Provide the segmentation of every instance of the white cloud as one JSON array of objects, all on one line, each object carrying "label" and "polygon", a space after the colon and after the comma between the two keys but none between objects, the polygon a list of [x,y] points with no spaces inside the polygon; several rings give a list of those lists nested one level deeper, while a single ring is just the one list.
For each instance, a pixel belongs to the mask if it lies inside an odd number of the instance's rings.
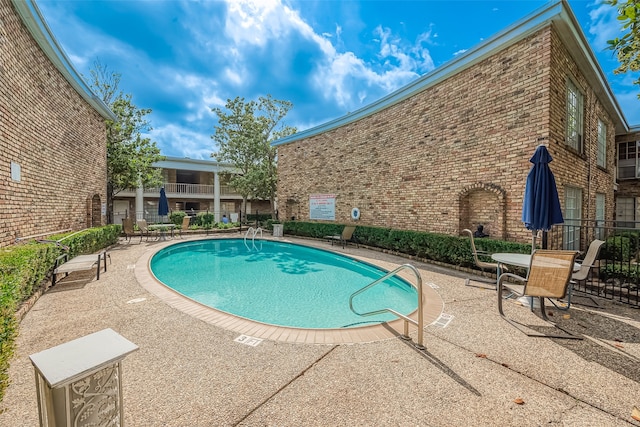
[{"label": "white cloud", "polygon": [[209,135],[194,131],[188,128],[178,126],[174,124],[168,124],[154,129],[150,134],[142,136],[148,137],[153,141],[155,141],[163,154],[172,157],[187,157],[193,159],[209,159],[212,152],[216,151],[215,144]]},{"label": "white cloud", "polygon": [[[363,102],[370,102],[374,100],[363,95],[363,89],[368,88],[367,92],[375,94],[376,98],[396,89],[417,77],[419,73],[432,70],[434,66],[430,53],[424,45],[433,42],[434,35],[429,31],[419,36],[415,44],[411,45],[402,40],[387,29],[378,28],[375,35],[381,38],[378,63],[368,63],[351,51],[338,52],[327,33],[316,33],[312,27],[302,19],[299,13],[277,0],[252,1],[248,0],[228,2],[228,12],[225,24],[225,33],[237,45],[247,44],[257,47],[266,47],[268,42],[275,42],[284,49],[290,49],[288,37],[301,36],[318,48],[323,56],[315,60],[316,72],[310,78],[325,99],[333,99],[339,106],[350,109],[358,108]],[[240,82],[230,77],[246,75],[239,68],[251,58],[242,58],[241,55],[233,55],[234,61],[226,71],[231,81]],[[337,24],[335,43],[341,43],[342,27]]]},{"label": "white cloud", "polygon": [[594,4],[598,6],[589,12],[589,16],[591,20],[588,27],[588,32],[591,36],[591,44],[595,50],[603,50],[607,48],[607,41],[615,38],[621,36],[621,28],[619,23],[617,20],[617,10],[616,8],[598,1]]}]

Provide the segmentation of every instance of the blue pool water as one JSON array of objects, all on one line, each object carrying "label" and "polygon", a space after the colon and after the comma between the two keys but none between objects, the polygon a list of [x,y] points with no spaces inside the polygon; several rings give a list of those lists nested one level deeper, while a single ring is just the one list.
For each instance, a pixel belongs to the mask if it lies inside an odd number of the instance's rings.
[{"label": "blue pool water", "polygon": [[[161,250],[152,257],[150,265],[154,276],[165,285],[198,302],[234,315],[273,325],[304,328],[339,328],[364,326],[396,319],[391,313],[362,318],[349,310],[349,299],[352,293],[383,276],[386,272],[371,265],[335,253],[287,243],[259,240],[253,245],[240,239],[217,239],[180,243]],[[407,282],[396,277],[386,280],[354,298],[354,308],[360,312],[390,308],[408,315],[417,308],[417,291]]]}]

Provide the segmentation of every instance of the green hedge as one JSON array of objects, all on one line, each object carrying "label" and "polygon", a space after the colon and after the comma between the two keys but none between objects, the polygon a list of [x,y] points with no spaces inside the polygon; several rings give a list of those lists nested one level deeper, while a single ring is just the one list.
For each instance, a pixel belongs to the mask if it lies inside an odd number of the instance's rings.
[{"label": "green hedge", "polygon": [[[9,363],[15,349],[15,338],[18,332],[18,324],[16,316],[16,312],[21,303],[29,299],[51,272],[57,257],[63,253],[63,248],[53,243],[43,243],[31,242],[26,244],[10,246],[0,249],[0,402],[3,398],[8,382],[8,371]],[[61,240],[61,244],[68,246],[70,256],[86,253],[93,253],[117,242],[121,229],[121,225],[110,225],[91,229],[76,233],[68,233],[48,237],[50,241]]]},{"label": "green hedge", "polygon": [[[467,237],[415,231],[396,230],[392,229],[357,225],[353,238],[355,242],[369,246],[453,265],[474,268],[475,264],[471,252],[470,242]],[[345,225],[332,223],[318,223],[295,221],[285,221],[284,226],[284,232],[289,235],[294,235],[315,238],[322,238],[328,235],[337,235],[341,233]],[[531,245],[490,239],[489,238],[475,239],[477,250],[493,253],[500,252],[531,253]]]}]

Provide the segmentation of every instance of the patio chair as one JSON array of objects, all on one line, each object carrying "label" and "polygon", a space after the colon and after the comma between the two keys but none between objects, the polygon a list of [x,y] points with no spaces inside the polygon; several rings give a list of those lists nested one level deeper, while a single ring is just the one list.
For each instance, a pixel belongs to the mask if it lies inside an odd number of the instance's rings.
[{"label": "patio chair", "polygon": [[[558,303],[550,300],[557,309],[566,311],[570,308],[572,296],[574,291],[574,284],[581,282],[586,282],[593,270],[599,269],[599,264],[595,262],[598,258],[600,250],[605,241],[596,239],[591,242],[587,251],[583,259],[577,261],[580,265],[580,269],[573,272],[572,277],[567,292],[566,302],[561,301]],[[595,308],[600,307],[596,300],[586,294],[585,297],[590,299],[593,303]]]},{"label": "patio chair", "polygon": [[[138,233],[135,231],[132,218],[124,218],[122,219],[123,227],[123,232],[125,235],[126,240],[130,240],[132,236],[136,236]],[[142,241],[142,233],[140,233],[139,232],[141,241]]]},{"label": "patio chair", "polygon": [[[468,234],[470,241],[471,250],[475,265],[480,268],[483,272],[486,270],[494,271],[497,273],[499,267],[497,263],[484,261],[480,258],[488,258],[491,254],[485,251],[481,251],[477,250],[474,239],[474,235],[472,231],[468,229],[461,230],[464,234]],[[496,281],[491,279],[481,280],[483,279],[474,278],[473,281],[490,284],[494,289],[496,286]],[[470,284],[471,278],[466,278],[465,282],[465,286],[470,286],[479,287],[481,286],[472,285]],[[503,265],[502,270],[508,270]]]},{"label": "patio chair", "polygon": [[141,234],[141,239],[142,241],[142,236],[146,236],[148,241],[150,235],[157,235],[159,234],[158,230],[150,230],[146,220],[145,219],[141,219],[136,221]]},{"label": "patio chair", "polygon": [[[549,337],[573,339],[583,339],[561,328],[548,319],[544,303],[546,298],[552,298],[559,299],[564,298],[567,292],[573,271],[575,258],[578,254],[574,251],[548,250],[536,250],[532,256],[527,278],[511,273],[502,273],[498,279],[497,289],[498,309],[501,316],[514,327],[529,336],[540,337]],[[509,318],[504,314],[502,292],[506,288],[518,297],[535,297],[539,298],[542,317],[546,322],[566,333],[561,335],[551,335],[538,332],[527,332],[519,326],[532,328]],[[508,283],[506,279],[511,279],[523,284]]]},{"label": "patio chair", "polygon": [[344,249],[349,241],[356,243],[352,240],[353,234],[357,226],[345,226],[341,234],[339,235],[334,235],[324,236],[324,238],[330,241],[333,247],[334,242],[339,242]]},{"label": "patio chair", "polygon": [[181,227],[180,227],[179,231],[179,235],[182,239],[182,234],[183,232],[188,230],[189,228],[191,217],[189,216],[185,216],[182,221]]}]

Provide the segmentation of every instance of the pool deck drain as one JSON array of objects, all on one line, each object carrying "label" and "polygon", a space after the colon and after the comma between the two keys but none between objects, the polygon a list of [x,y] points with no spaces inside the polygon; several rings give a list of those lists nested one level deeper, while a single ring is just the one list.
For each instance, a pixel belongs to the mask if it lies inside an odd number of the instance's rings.
[{"label": "pool deck drain", "polygon": [[[163,244],[155,245],[145,252],[136,262],[135,275],[141,286],[174,308],[208,323],[242,334],[264,339],[294,343],[317,344],[329,345],[372,342],[396,338],[403,333],[404,321],[396,320],[384,323],[354,328],[332,329],[312,329],[285,327],[261,323],[229,314],[215,309],[190,299],[159,282],[152,274],[150,268],[150,260],[157,251],[176,242],[168,242]],[[444,304],[440,296],[434,289],[435,284],[431,283],[427,286],[423,286],[423,311],[424,327],[433,323],[441,316]],[[372,264],[387,271],[394,270],[394,266],[377,260],[359,256],[352,256],[352,258]],[[400,274],[398,275],[411,283],[411,276]],[[415,318],[415,313],[409,317]],[[416,330],[412,325],[411,329]]]}]

